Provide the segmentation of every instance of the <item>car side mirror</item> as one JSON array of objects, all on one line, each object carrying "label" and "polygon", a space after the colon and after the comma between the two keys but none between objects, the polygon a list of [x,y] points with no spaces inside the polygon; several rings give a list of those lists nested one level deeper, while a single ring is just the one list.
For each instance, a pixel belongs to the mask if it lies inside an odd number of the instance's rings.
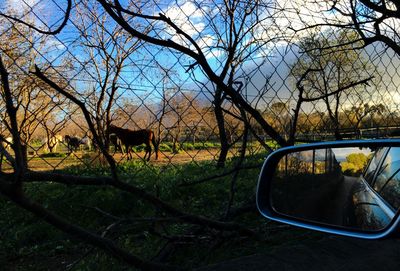
[{"label": "car side mirror", "polygon": [[400,140],[358,140],[354,141],[345,141],[318,143],[282,148],[270,154],[265,161],[260,175],[257,190],[257,206],[262,215],[273,220],[310,229],[343,235],[371,239],[381,238],[393,232],[400,223],[399,215],[400,205]]}]

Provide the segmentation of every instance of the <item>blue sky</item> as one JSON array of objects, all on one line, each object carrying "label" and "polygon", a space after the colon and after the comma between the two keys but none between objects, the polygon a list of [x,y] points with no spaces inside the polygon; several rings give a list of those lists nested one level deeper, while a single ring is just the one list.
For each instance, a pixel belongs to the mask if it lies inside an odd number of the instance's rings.
[{"label": "blue sky", "polygon": [[[175,78],[168,83],[170,87],[179,87],[184,90],[197,92],[201,91],[208,92],[192,81],[194,77],[201,82],[208,82],[198,67],[190,74],[186,73],[187,65],[194,63],[191,59],[167,50],[152,46],[146,45],[143,50],[134,53],[131,58],[132,66],[124,71],[124,79],[120,82],[122,87],[130,88],[133,92],[132,97],[145,97],[150,102],[160,98],[159,92],[163,85],[157,64],[170,68],[175,74]],[[267,77],[271,74],[271,88],[264,97],[266,101],[278,98],[286,102],[292,95],[290,90],[294,84],[287,78],[289,67],[296,59],[297,55],[296,50],[292,51],[293,47],[288,47],[286,42],[277,43],[271,43],[263,48],[264,53],[256,53],[253,59],[242,66],[242,70],[238,71],[237,78],[245,82],[243,76],[247,73],[251,74],[251,79],[247,81],[247,94],[249,100],[257,99],[258,90],[263,88]],[[218,7],[210,7],[205,4],[208,2],[202,2],[200,11],[191,1],[159,1],[159,5],[147,10],[149,14],[157,14],[162,12],[172,19],[187,32],[204,48],[215,45],[216,39],[215,33],[205,23],[207,16],[213,15],[217,16]],[[85,66],[82,62],[85,58],[81,47],[76,45],[80,43],[76,38],[78,33],[71,20],[62,33],[54,38],[49,38],[47,42],[52,49],[47,56],[47,60],[54,60],[53,65],[60,65],[63,58],[59,55],[69,55],[74,61],[77,66]],[[48,24],[58,24],[62,19],[62,10],[66,1],[36,0],[6,0],[17,10],[23,10],[26,3],[34,7],[34,12],[40,15],[40,19],[35,16],[31,16],[40,27],[42,23],[41,19]],[[400,103],[400,97],[396,89],[399,83],[399,75],[395,71],[398,66],[399,62],[397,57],[391,57],[390,50],[375,61],[391,76],[385,80],[388,84],[384,85],[385,91],[392,93],[381,99],[387,99],[387,103]],[[299,9],[303,19],[307,22],[315,22],[315,18],[310,11],[298,3],[303,1],[279,1],[280,5],[289,9]],[[283,32],[289,25],[293,27],[301,25],[294,19],[294,12],[289,12],[277,20],[277,24]],[[219,60],[225,57],[220,49],[215,49],[207,53],[208,60],[213,70],[218,71],[220,64]],[[164,38],[170,38],[176,42],[183,42],[170,28],[160,36]],[[376,54],[371,46],[368,53]],[[77,79],[91,79],[85,74],[85,78],[77,77]],[[250,73],[257,66],[258,72]],[[85,87],[82,83],[77,87]],[[264,35],[272,33],[266,33],[258,32]],[[2,2],[3,8],[6,2]],[[318,9],[318,3],[314,8]],[[328,13],[328,17],[333,15]]]}]

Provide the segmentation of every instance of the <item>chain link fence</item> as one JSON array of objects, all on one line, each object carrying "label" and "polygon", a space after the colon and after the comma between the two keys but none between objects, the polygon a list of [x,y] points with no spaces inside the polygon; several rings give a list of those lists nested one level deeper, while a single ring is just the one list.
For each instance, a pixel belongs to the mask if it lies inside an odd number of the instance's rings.
[{"label": "chain link fence", "polygon": [[[152,129],[160,155],[158,161],[152,156],[151,163],[165,166],[206,160],[224,163],[227,158],[239,156],[245,137],[247,154],[255,154],[288,143],[354,138],[370,138],[396,136],[400,134],[398,108],[400,102],[398,56],[384,44],[376,43],[365,46],[354,29],[332,27],[321,23],[344,21],[338,13],[322,12],[321,4],[310,1],[308,5],[297,1],[121,1],[123,16],[133,29],[155,40],[162,40],[159,44],[132,36],[105,11],[100,1],[74,0],[65,27],[57,35],[48,35],[37,32],[54,30],[63,23],[67,10],[67,1],[37,0],[7,1],[0,3],[0,53],[8,73],[14,101],[18,109],[17,116],[22,142],[27,146],[28,164],[32,170],[55,170],[82,163],[89,167],[100,160],[95,141],[82,111],[76,103],[38,78],[35,67],[68,93],[85,105],[100,137],[105,139],[107,148],[118,162],[124,162],[128,156],[117,140],[109,140],[108,127],[112,125],[133,130]],[[4,95],[1,103],[3,147],[10,149],[12,139]],[[221,82],[243,98],[243,103],[232,97],[216,81]],[[134,146],[135,159],[144,159],[145,145]],[[257,119],[258,113],[271,128]],[[4,162],[3,170],[12,166]]]},{"label": "chain link fence", "polygon": [[[300,232],[265,219],[256,210],[254,193],[260,168],[266,154],[275,148],[314,141],[395,137],[400,135],[399,15],[400,6],[394,1],[325,0],[201,0],[2,0],[0,6],[0,203],[0,265],[11,270],[38,267],[72,270],[119,270],[128,268],[124,264],[143,270],[169,270],[190,269],[245,254],[264,252],[279,245],[317,238],[311,233]],[[337,165],[331,156],[330,163],[307,164],[303,167],[313,173],[328,171]]]}]

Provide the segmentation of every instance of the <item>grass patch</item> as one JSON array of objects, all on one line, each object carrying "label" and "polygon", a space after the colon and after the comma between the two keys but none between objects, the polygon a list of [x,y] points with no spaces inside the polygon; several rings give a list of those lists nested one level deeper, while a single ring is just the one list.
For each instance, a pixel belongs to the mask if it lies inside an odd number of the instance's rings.
[{"label": "grass patch", "polygon": [[43,153],[39,155],[39,157],[44,158],[63,158],[67,156],[67,154],[65,153],[60,153],[56,152],[52,153],[51,152],[47,153]]},{"label": "grass patch", "polygon": [[[196,143],[188,142],[182,142],[180,143],[176,143],[176,147],[178,152],[180,151],[201,150],[205,150],[213,148],[220,148],[221,144],[220,143],[212,142],[200,142]],[[159,144],[159,151],[164,152],[173,152],[173,143],[171,142],[164,142]],[[139,146],[134,146],[133,149],[136,152],[140,152],[145,151],[145,145],[141,145]]]},{"label": "grass patch", "polygon": [[[118,164],[118,169],[121,179],[159,197],[164,201],[177,208],[186,212],[220,219],[224,214],[230,191],[230,177],[222,178],[192,186],[181,186],[192,181],[222,173],[213,162],[190,163],[166,167],[137,160]],[[158,217],[163,213],[141,199],[109,187],[67,186],[54,183],[26,183],[25,191],[31,198],[62,217],[94,232],[100,234],[116,220],[101,214],[98,210],[120,218]],[[12,263],[11,269],[23,270],[29,266],[29,270],[45,270],[51,267],[49,262],[40,260],[48,254],[54,261],[72,263],[91,248],[69,237],[4,199],[0,197],[0,266],[10,266],[10,259],[21,259]],[[199,234],[205,238],[178,247],[173,256],[167,259],[168,263],[190,268],[238,256],[260,252],[266,248],[283,242],[287,239],[293,240],[293,235],[278,235],[276,242],[266,242],[232,236],[226,239],[224,234],[213,236],[209,230],[198,227]],[[171,236],[181,236],[193,230],[193,225],[178,223],[149,223],[136,221],[119,223],[106,235],[124,248],[146,259],[151,259],[167,242],[154,232],[166,232]],[[126,269],[125,265],[95,249],[75,266],[74,270],[119,270]],[[234,207],[240,206],[248,202],[255,190],[259,169],[242,171],[237,181],[237,190]],[[84,176],[106,176],[110,174],[107,167],[98,165],[90,168],[79,165],[70,167],[59,172]],[[253,228],[263,229],[272,223],[264,219],[255,210],[232,220]],[[248,158],[246,164],[260,164],[265,154]],[[214,238],[221,237],[224,241],[210,253]],[[222,171],[228,171],[237,163],[236,159],[229,159],[226,168]]]}]

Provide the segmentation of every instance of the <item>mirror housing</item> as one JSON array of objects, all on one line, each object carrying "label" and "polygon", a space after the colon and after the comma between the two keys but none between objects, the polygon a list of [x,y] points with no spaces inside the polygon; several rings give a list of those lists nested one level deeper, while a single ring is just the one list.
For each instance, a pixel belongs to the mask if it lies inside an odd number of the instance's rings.
[{"label": "mirror housing", "polygon": [[[337,172],[344,164],[338,162],[334,154],[351,148],[363,150],[368,149],[371,153],[366,169],[370,164],[379,149],[382,154],[378,163],[377,169],[371,176],[377,177],[381,172],[378,166],[382,166],[390,149],[399,151],[399,157],[394,172],[400,176],[400,140],[354,140],[316,143],[285,147],[271,153],[265,160],[259,178],[256,195],[257,207],[263,216],[272,220],[304,228],[330,233],[360,238],[371,239],[383,238],[394,232],[400,223],[398,202],[400,202],[400,180],[395,192],[399,199],[396,204],[396,208],[386,207],[386,201],[377,193],[382,187],[378,189],[366,182],[364,177],[365,171],[358,177],[351,177],[345,176],[333,183],[331,175],[315,173],[315,152],[328,150],[333,153],[336,166],[332,166],[336,172],[334,176],[340,176]],[[353,187],[355,182],[362,182],[363,187],[362,192],[372,196],[373,203],[365,204],[365,195],[356,195],[346,192],[353,203],[358,209],[367,207],[369,211],[377,206],[383,205],[380,211],[388,217],[385,223],[375,228],[368,228],[358,225],[345,226],[335,222],[326,222],[327,211],[320,213],[316,216],[311,216],[305,210],[308,207],[296,208],[305,201],[310,201],[303,206],[317,206],[321,204],[321,198],[326,197],[328,189],[324,189],[320,187],[338,187],[343,178],[351,178]],[[313,162],[303,161],[303,170],[297,169],[291,163],[292,169],[288,174],[288,157],[296,157],[297,161],[305,159],[307,152],[313,153]],[[312,186],[314,190],[312,196],[324,190],[319,200],[309,196],[307,189],[311,189]],[[278,171],[278,165],[281,169],[283,161],[286,174],[281,174],[282,170]],[[280,204],[285,200],[293,199],[293,204]],[[309,172],[304,175],[304,164],[308,164]],[[325,179],[328,181],[321,181],[319,186],[314,184],[321,179]],[[335,201],[340,203],[343,197],[338,197]],[[338,211],[339,207],[345,208],[344,202],[342,206],[336,207],[334,211]],[[295,206],[290,209],[286,206]],[[300,193],[303,197],[297,197]]]}]

